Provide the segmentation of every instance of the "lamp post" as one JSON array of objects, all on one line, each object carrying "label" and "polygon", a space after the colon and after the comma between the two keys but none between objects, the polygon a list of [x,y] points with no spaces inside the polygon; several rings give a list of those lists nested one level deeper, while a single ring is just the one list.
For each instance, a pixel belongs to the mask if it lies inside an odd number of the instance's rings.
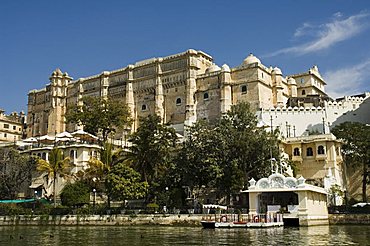
[{"label": "lamp post", "polygon": [[166,201],[165,205],[166,203],[165,208],[166,206],[165,213],[167,213],[168,199],[168,192],[169,188],[167,187],[165,187]]},{"label": "lamp post", "polygon": [[93,207],[95,213],[96,196],[96,190],[97,189],[93,188]]}]

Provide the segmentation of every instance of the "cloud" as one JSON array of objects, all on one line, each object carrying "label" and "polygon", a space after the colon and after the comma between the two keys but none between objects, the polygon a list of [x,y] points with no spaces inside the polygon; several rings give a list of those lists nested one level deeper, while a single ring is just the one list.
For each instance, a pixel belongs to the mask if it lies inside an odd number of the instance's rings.
[{"label": "cloud", "polygon": [[340,69],[327,71],[323,76],[327,83],[326,90],[328,94],[334,98],[340,97],[346,95],[348,95],[365,92],[365,91],[369,90],[367,82],[370,75],[370,59],[353,66],[341,68]]},{"label": "cloud", "polygon": [[344,41],[353,37],[357,35],[369,27],[369,13],[363,12],[356,15],[351,16],[345,19],[342,19],[342,13],[335,13],[331,22],[319,25],[313,25],[309,23],[305,23],[295,31],[294,36],[296,38],[309,35],[313,35],[315,37],[311,41],[298,45],[286,48],[281,49],[265,56],[266,57],[270,57],[282,54],[286,54],[289,53],[298,55],[302,55],[327,49],[340,42]]}]

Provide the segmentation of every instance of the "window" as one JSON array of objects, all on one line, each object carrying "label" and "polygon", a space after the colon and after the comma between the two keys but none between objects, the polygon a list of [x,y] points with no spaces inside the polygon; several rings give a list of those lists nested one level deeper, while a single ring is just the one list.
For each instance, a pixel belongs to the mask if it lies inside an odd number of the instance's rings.
[{"label": "window", "polygon": [[208,100],[209,99],[209,95],[208,92],[205,92],[203,96],[204,101],[205,100]]},{"label": "window", "polygon": [[7,137],[7,133],[4,133],[4,137],[6,138]]},{"label": "window", "polygon": [[247,86],[246,85],[242,85],[241,88],[241,90],[242,94],[248,93],[247,92]]},{"label": "window", "polygon": [[318,145],[318,154],[320,155],[321,153],[321,155],[325,154],[325,151],[324,146],[320,145],[319,147]]},{"label": "window", "polygon": [[300,156],[300,152],[299,148],[294,148],[293,155],[296,156]]},{"label": "window", "polygon": [[75,154],[74,150],[71,150],[70,153],[70,158],[73,160],[75,158]]},{"label": "window", "polygon": [[16,130],[16,126],[13,126],[13,130]]},{"label": "window", "polygon": [[309,156],[313,156],[313,149],[310,147],[308,147],[306,151],[306,155]]},{"label": "window", "polygon": [[305,95],[306,94],[305,90],[302,90],[302,95]]},{"label": "window", "polygon": [[46,153],[44,151],[42,154],[42,159],[45,160],[46,160]]},{"label": "window", "polygon": [[142,111],[146,111],[147,109],[147,105],[145,104],[143,104],[141,108]]},{"label": "window", "polygon": [[181,101],[182,103],[181,98],[177,98],[176,101],[176,105],[181,105]]},{"label": "window", "polygon": [[303,83],[305,82],[304,78],[301,78],[300,82],[301,80],[301,83]]},{"label": "window", "polygon": [[4,128],[8,129],[9,128],[9,124],[4,124]]}]

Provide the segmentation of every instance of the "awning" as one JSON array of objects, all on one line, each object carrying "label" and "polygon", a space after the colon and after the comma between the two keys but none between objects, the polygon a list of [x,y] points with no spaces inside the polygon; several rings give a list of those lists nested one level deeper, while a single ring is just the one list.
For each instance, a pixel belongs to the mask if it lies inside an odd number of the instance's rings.
[{"label": "awning", "polygon": [[227,210],[227,206],[218,205],[212,204],[205,204],[204,203],[203,208],[208,209],[218,209]]},{"label": "awning", "polygon": [[0,203],[22,203],[33,202],[36,200],[34,199],[25,199],[23,200],[0,200]]},{"label": "awning", "polygon": [[29,187],[29,188],[34,189],[36,189],[44,185],[42,184],[44,183],[33,183],[35,184],[31,184]]}]

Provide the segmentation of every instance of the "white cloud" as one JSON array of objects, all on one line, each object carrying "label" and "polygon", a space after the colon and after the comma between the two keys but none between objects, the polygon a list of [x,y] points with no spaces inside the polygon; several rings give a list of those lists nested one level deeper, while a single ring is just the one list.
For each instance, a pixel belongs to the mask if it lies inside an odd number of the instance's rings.
[{"label": "white cloud", "polygon": [[364,92],[370,88],[367,88],[370,75],[370,59],[350,67],[346,67],[335,70],[327,71],[323,76],[327,83],[326,90],[329,95],[334,98],[340,97],[346,95],[350,95]]},{"label": "white cloud", "polygon": [[295,31],[294,36],[296,38],[310,34],[316,37],[312,40],[302,44],[286,48],[281,49],[270,54],[266,55],[266,57],[270,57],[282,54],[290,53],[298,55],[302,55],[323,50],[329,48],[334,45],[338,43],[351,38],[357,35],[369,27],[369,13],[365,12],[359,14],[351,16],[345,19],[341,19],[343,14],[339,13],[334,14],[333,19],[331,22],[323,24],[317,26],[307,23],[305,23]]}]

